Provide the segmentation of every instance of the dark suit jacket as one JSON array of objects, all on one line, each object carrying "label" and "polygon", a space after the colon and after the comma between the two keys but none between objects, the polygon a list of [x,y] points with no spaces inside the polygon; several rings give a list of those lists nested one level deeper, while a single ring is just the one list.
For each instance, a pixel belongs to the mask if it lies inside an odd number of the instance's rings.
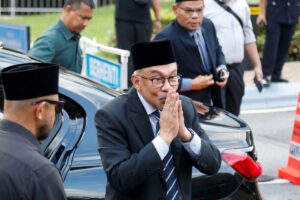
[{"label": "dark suit jacket", "polygon": [[[126,199],[135,200],[133,199],[149,200],[165,199],[166,191],[166,186],[163,177],[163,163],[152,142],[154,137],[149,118],[143,106],[138,97],[136,90],[133,87],[128,94],[121,95],[109,103],[97,112],[95,118],[96,126],[98,134],[99,149],[105,171],[108,179],[106,191],[106,199],[112,199],[119,200]],[[220,154],[217,148],[211,144],[207,136],[199,125],[196,111],[190,99],[185,97],[181,97],[184,113],[186,127],[191,128],[202,138],[201,147],[201,155],[199,160],[193,161],[178,139],[174,140],[171,145],[175,164],[177,179],[179,183],[180,190],[185,200],[191,200],[191,174],[192,166],[194,166],[204,173],[209,174],[213,174],[217,172],[220,166]]]},{"label": "dark suit jacket", "polygon": [[300,0],[288,0],[290,1],[282,0],[267,0],[267,6],[266,11],[267,21],[269,22],[287,24],[295,25],[297,23],[300,12]]},{"label": "dark suit jacket", "polygon": [[[178,71],[183,77],[190,78],[194,78],[199,75],[203,75],[207,74],[203,69],[201,57],[199,53],[198,47],[193,39],[187,30],[179,25],[175,19],[159,33],[158,33],[154,39],[157,40],[167,39],[171,40],[173,48],[175,53],[176,59],[178,66]],[[208,19],[204,17],[201,27],[202,33],[205,41],[210,63],[213,68],[212,73],[216,81],[216,67],[222,64],[226,65],[225,58],[218,41],[215,28],[212,22]],[[205,103],[210,104],[211,100],[212,99],[215,106],[219,107],[224,108],[224,104],[221,100],[220,88],[216,86],[201,90],[197,91],[182,92],[182,94],[191,98],[195,100],[201,101]]]},{"label": "dark suit jacket", "polygon": [[149,0],[148,3],[142,4],[144,3],[137,3],[136,0],[116,0],[115,3],[115,20],[119,20],[123,21],[139,23],[150,23],[151,21],[150,9],[151,7],[151,1]]},{"label": "dark suit jacket", "polygon": [[0,199],[11,200],[29,199],[32,200],[65,200],[66,198],[62,179],[59,172],[53,163],[46,158],[44,156],[38,141],[30,131],[19,124],[12,121],[6,120],[5,119],[0,121]]}]

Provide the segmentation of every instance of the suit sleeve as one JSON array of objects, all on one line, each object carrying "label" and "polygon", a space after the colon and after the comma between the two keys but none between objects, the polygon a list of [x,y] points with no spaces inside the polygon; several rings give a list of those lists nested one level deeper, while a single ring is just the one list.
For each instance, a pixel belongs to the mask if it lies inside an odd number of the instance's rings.
[{"label": "suit sleeve", "polygon": [[138,186],[142,183],[150,176],[162,169],[163,165],[161,159],[152,142],[149,143],[140,149],[138,153],[133,153],[129,148],[126,132],[122,124],[111,114],[105,110],[99,110],[96,115],[95,119],[98,137],[99,150],[104,168],[109,182],[115,190],[125,193],[130,191]]},{"label": "suit sleeve", "polygon": [[170,39],[165,36],[160,32],[154,37],[154,39],[152,40],[157,41],[161,40],[165,40]]},{"label": "suit sleeve", "polygon": [[[188,111],[184,111],[185,115],[185,119],[187,116],[186,122],[187,126],[191,126],[186,128],[191,128],[198,134],[201,139],[201,154],[198,160],[194,161],[193,165],[201,172],[209,175],[217,173],[221,165],[221,156],[219,151],[216,147],[216,146],[211,143],[207,135],[203,129],[201,127],[199,123],[198,116],[195,108],[191,100],[187,98],[185,98],[181,101],[186,105]],[[192,123],[188,123],[189,120]]]}]

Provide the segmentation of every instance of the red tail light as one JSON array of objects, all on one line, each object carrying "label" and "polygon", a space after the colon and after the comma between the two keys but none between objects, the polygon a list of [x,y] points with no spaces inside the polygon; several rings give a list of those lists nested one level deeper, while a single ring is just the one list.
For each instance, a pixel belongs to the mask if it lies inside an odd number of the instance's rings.
[{"label": "red tail light", "polygon": [[245,153],[243,152],[237,152],[233,150],[231,153],[231,151],[227,151],[222,153],[222,159],[228,164],[236,171],[245,177],[248,181],[252,181],[256,179],[257,177],[261,175],[262,171],[262,168],[259,162],[255,162],[252,158]]}]

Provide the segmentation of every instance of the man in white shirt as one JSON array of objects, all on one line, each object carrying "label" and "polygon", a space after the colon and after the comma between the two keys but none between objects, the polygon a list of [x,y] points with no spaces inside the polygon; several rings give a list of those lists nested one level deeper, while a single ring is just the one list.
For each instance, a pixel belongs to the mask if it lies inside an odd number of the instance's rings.
[{"label": "man in white shirt", "polygon": [[[259,81],[263,81],[262,67],[257,49],[255,36],[253,32],[250,13],[250,8],[245,0],[225,0],[219,3],[215,0],[204,0],[205,3],[204,16],[212,20],[216,28],[218,39],[222,47],[222,50],[225,56],[226,63],[230,74],[227,84],[225,88],[226,110],[236,115],[239,115],[242,98],[244,94],[244,86],[243,75],[244,71],[241,62],[243,61],[245,51],[254,67],[255,75]],[[229,7],[238,17],[228,11],[221,5],[222,3]]]}]

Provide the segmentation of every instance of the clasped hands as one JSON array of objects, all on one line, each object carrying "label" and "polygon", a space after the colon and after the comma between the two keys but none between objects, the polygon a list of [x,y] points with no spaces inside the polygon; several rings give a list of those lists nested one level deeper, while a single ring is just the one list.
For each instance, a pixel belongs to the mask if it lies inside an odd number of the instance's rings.
[{"label": "clasped hands", "polygon": [[191,139],[193,135],[189,132],[184,123],[184,119],[181,100],[179,98],[179,94],[174,90],[176,89],[172,89],[168,91],[163,109],[160,114],[160,136],[167,144],[171,144],[172,141],[177,137],[181,139],[183,141],[187,141]]}]

